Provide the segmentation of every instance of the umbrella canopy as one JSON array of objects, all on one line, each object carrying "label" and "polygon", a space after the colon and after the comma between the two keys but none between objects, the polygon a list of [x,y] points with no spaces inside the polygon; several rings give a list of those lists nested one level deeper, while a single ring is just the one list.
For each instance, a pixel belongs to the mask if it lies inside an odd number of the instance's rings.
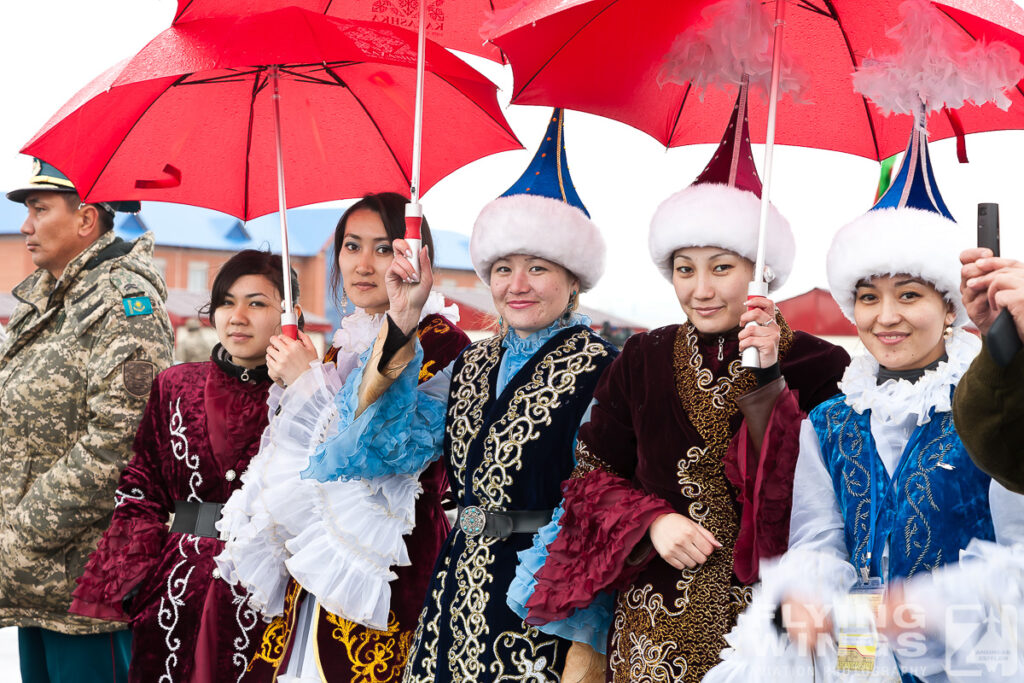
[{"label": "umbrella canopy", "polygon": [[[281,134],[289,207],[389,190],[409,190],[415,89],[416,33],[400,28],[323,16],[292,6],[264,14],[193,21],[166,29],[132,58],[105,72],[70,100],[21,151],[46,160],[67,174],[88,200],[127,199],[170,201],[212,208],[246,220],[278,210],[273,88],[268,86],[273,65],[279,65]],[[442,47],[428,42],[426,51],[427,97],[424,119],[422,186],[424,190],[452,171],[484,155],[520,147],[497,103],[495,85]]]},{"label": "umbrella canopy", "polygon": [[[512,103],[566,107],[608,117],[638,128],[670,147],[718,141],[737,95],[735,88],[699,88],[690,83],[664,82],[666,60],[679,33],[707,22],[705,11],[719,0],[538,0],[525,6],[490,37],[507,55],[516,77]],[[900,3],[875,0],[801,0],[790,5],[786,14],[784,52],[804,77],[796,101],[784,96],[778,111],[776,139],[778,143],[838,151],[881,160],[903,150],[913,120],[911,116],[886,117],[853,89],[852,72],[874,54],[892,53],[897,46],[886,31],[900,22]],[[1007,93],[1013,105],[1007,113],[991,104],[964,107],[958,113],[964,132],[1024,128],[1024,91],[1020,85]],[[1024,10],[1010,0],[951,0],[949,5],[1004,18],[1011,26],[1024,17]],[[765,141],[768,103],[763,89],[749,100],[751,135],[755,142]],[[956,135],[956,125],[944,111],[930,115],[928,125],[932,140]],[[773,15],[775,2],[767,2],[766,12]]]},{"label": "umbrella canopy", "polygon": [[[419,0],[178,0],[174,23],[217,17],[236,16],[269,11],[288,5],[299,7],[316,13],[343,18],[370,21],[417,31],[419,14]],[[503,60],[500,51],[481,37],[481,25],[495,12],[522,4],[521,0],[425,0],[427,37],[447,47],[498,61]]]}]

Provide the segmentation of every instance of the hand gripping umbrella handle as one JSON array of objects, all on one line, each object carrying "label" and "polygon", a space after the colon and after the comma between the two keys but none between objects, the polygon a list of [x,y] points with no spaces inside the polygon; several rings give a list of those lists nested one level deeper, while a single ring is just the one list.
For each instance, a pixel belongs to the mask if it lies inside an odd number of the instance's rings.
[{"label": "hand gripping umbrella handle", "polygon": [[[741,358],[742,366],[746,368],[761,368],[758,350],[754,345],[743,350]],[[748,284],[748,301],[755,297],[766,297],[768,294],[768,283],[761,281],[761,278],[757,278]],[[757,326],[759,324],[751,320],[745,327]]]},{"label": "hand gripping umbrella handle", "polygon": [[406,227],[405,238],[411,252],[410,259],[416,275],[417,280],[420,276],[419,254],[422,242],[421,237],[422,209],[420,203],[408,203],[405,208],[405,223]]},{"label": "hand gripping umbrella handle", "polygon": [[281,319],[282,334],[287,337],[293,340],[297,340],[298,332],[297,317],[293,311],[282,312]]}]

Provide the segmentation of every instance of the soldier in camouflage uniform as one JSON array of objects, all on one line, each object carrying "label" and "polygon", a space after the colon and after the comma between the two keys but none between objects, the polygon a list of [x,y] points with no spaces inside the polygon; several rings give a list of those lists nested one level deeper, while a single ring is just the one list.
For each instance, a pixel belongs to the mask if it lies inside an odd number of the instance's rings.
[{"label": "soldier in camouflage uniform", "polygon": [[17,625],[23,683],[116,682],[126,681],[131,639],[123,624],[80,617],[67,613],[76,580],[110,520],[118,476],[132,454],[131,445],[156,373],[170,365],[173,335],[164,306],[167,290],[152,260],[153,238],[147,233],[130,244],[116,237],[112,231],[114,210],[137,210],[138,205],[80,204],[73,184],[56,169],[37,160],[30,186],[6,194],[9,199],[27,205],[29,214],[21,229],[37,270],[12,291],[20,303],[8,323],[8,337],[0,346],[0,544],[0,626]]}]

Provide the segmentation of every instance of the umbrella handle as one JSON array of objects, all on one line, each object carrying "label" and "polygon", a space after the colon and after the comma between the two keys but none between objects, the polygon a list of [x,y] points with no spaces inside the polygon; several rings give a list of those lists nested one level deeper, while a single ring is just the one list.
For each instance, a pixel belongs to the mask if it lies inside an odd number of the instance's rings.
[{"label": "umbrella handle", "polygon": [[297,340],[298,334],[298,324],[297,317],[293,311],[287,311],[282,313],[281,318],[281,326],[283,335],[293,340]]},{"label": "umbrella handle", "polygon": [[[757,348],[752,346],[743,350],[741,358],[742,366],[746,368],[761,368],[759,354]],[[757,297],[766,297],[768,294],[768,282],[758,281],[762,278],[758,278],[748,284],[748,293],[747,300]],[[759,324],[751,320],[744,327],[756,326]]]},{"label": "umbrella handle", "polygon": [[419,254],[422,242],[421,239],[422,207],[418,202],[406,204],[405,209],[405,223],[406,227],[405,238],[411,252],[410,260],[418,280],[420,276]]}]

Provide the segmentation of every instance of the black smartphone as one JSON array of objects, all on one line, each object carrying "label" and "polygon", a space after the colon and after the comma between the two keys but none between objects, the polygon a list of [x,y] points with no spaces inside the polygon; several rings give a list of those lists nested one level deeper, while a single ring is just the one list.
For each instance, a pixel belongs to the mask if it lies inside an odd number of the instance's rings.
[{"label": "black smartphone", "polygon": [[977,210],[977,246],[990,249],[995,257],[1000,256],[999,213],[999,205],[995,203],[979,203]]},{"label": "black smartphone", "polygon": [[[990,328],[986,338],[989,350],[994,360],[1002,367],[1007,367],[1023,346],[1016,329],[1014,321],[1008,310],[1004,309],[999,314]],[[979,203],[977,224],[978,246],[990,249],[995,257],[1000,256],[999,241],[999,214],[998,203]]]}]

